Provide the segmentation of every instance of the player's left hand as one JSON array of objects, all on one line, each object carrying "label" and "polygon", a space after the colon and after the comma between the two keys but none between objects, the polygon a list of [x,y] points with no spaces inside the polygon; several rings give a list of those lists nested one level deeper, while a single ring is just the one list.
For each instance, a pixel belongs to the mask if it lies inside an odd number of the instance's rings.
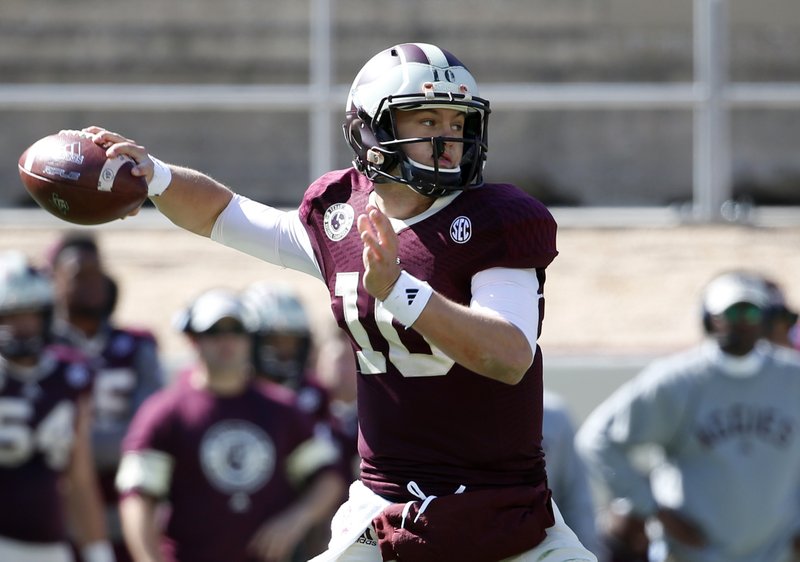
[{"label": "player's left hand", "polygon": [[369,294],[379,300],[384,300],[390,293],[401,272],[401,268],[397,262],[398,252],[398,244],[397,235],[394,231],[388,217],[375,206],[368,206],[366,214],[361,214],[357,220],[357,227],[364,245],[362,258],[365,268],[363,284]]}]

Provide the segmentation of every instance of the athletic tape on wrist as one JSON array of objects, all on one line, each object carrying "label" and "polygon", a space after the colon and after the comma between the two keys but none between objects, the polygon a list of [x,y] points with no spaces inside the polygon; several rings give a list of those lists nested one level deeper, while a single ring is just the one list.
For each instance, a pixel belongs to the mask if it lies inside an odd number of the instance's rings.
[{"label": "athletic tape on wrist", "polygon": [[113,549],[110,543],[106,541],[98,541],[84,546],[81,550],[81,555],[84,562],[115,562],[115,558]]},{"label": "athletic tape on wrist", "polygon": [[414,277],[406,272],[402,271],[391,292],[381,304],[390,313],[404,326],[409,327],[416,321],[427,304],[433,292],[429,284]]},{"label": "athletic tape on wrist", "polygon": [[162,161],[150,155],[150,158],[154,165],[154,173],[152,178],[148,185],[148,197],[160,196],[169,186],[172,179],[172,173],[169,167]]}]

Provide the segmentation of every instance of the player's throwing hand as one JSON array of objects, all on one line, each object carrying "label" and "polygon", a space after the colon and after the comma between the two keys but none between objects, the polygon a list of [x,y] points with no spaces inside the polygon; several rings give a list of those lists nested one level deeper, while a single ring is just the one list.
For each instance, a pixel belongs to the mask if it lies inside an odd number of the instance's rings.
[{"label": "player's throwing hand", "polygon": [[391,291],[400,274],[401,269],[397,259],[397,237],[387,216],[376,207],[371,206],[367,208],[367,213],[359,216],[357,222],[357,227],[364,245],[363,258],[365,269],[363,284],[368,293],[379,300],[385,299]]}]

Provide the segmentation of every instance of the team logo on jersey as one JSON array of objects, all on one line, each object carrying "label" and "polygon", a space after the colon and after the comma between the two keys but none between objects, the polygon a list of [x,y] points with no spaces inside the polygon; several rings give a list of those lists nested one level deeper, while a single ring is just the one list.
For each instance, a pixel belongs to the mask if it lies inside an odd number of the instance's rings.
[{"label": "team logo on jersey", "polygon": [[452,223],[450,227],[450,235],[452,240],[457,243],[462,244],[470,240],[472,233],[472,227],[471,220],[465,216],[458,216]]},{"label": "team logo on jersey", "polygon": [[325,213],[323,221],[324,230],[328,238],[333,241],[338,241],[344,238],[348,234],[352,227],[354,220],[354,210],[349,204],[343,203],[337,203],[328,208]]},{"label": "team logo on jersey", "polygon": [[233,420],[218,423],[211,427],[203,437],[200,447],[200,460],[203,471],[209,481],[214,487],[231,496],[229,505],[233,511],[239,512],[246,511],[250,506],[249,495],[261,488],[271,477],[275,468],[275,448],[271,439],[262,429],[247,421]]}]

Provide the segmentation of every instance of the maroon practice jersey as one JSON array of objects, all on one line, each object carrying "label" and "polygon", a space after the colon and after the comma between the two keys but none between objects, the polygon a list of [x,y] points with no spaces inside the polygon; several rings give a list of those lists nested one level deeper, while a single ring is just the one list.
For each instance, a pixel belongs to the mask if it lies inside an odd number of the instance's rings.
[{"label": "maroon practice jersey", "polygon": [[0,536],[28,542],[45,543],[66,541],[66,534],[59,481],[68,467],[74,443],[79,400],[91,392],[92,375],[82,356],[70,349],[53,346],[44,352],[38,366],[20,373],[0,358]]},{"label": "maroon practice jersey", "polygon": [[[532,366],[518,385],[510,386],[477,374],[455,363],[414,331],[397,323],[363,288],[362,244],[354,219],[365,212],[373,184],[353,169],[328,173],[309,187],[300,207],[300,217],[309,232],[317,259],[330,292],[333,312],[340,326],[348,332],[358,357],[359,452],[362,458],[361,479],[373,492],[396,501],[415,500],[406,490],[407,483],[413,479],[426,494],[441,495],[455,492],[461,484],[473,489],[541,483],[545,478],[541,439],[542,401],[542,361],[538,346]],[[440,209],[398,231],[399,265],[413,276],[428,282],[437,293],[466,306],[471,301],[471,279],[476,273],[492,268],[536,268],[541,292],[545,281],[545,269],[556,256],[556,224],[547,208],[512,185],[490,184],[462,193]],[[540,329],[544,311],[543,300],[530,314],[539,316]]]},{"label": "maroon practice jersey", "polygon": [[54,334],[56,341],[79,350],[90,359],[95,375],[93,399],[92,449],[104,501],[107,507],[116,510],[118,499],[114,483],[120,455],[120,445],[135,411],[148,396],[162,387],[164,378],[159,359],[157,343],[152,333],[147,330],[116,327],[106,323],[96,337],[88,339],[74,329],[57,325]]},{"label": "maroon practice jersey", "polygon": [[[191,375],[187,373],[174,384],[150,397],[137,412],[123,443],[123,452],[154,451],[165,453],[174,460],[171,482],[166,499],[170,505],[170,513],[164,532],[163,552],[167,560],[202,562],[220,561],[241,562],[249,560],[245,548],[259,527],[298,498],[300,491],[299,484],[290,473],[291,455],[313,438],[315,421],[296,407],[293,394],[271,383],[254,382],[240,396],[220,397],[206,390],[194,388],[190,381]],[[332,456],[329,463],[304,468],[308,473],[301,475],[306,479],[323,469],[335,466],[336,458]]]}]

